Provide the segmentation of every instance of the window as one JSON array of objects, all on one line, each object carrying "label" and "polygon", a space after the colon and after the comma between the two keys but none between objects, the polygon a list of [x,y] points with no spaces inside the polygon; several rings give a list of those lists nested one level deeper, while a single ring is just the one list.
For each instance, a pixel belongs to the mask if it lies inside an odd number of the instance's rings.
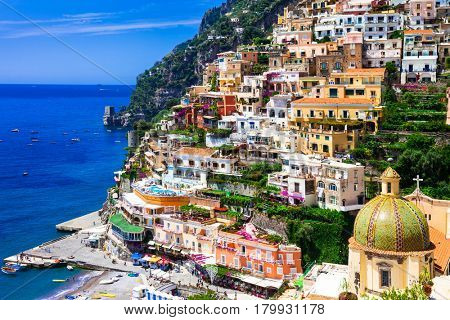
[{"label": "window", "polygon": [[334,111],[332,110],[328,110],[328,117],[330,118],[334,118],[335,114],[334,116]]},{"label": "window", "polygon": [[325,136],[325,140],[328,141],[330,140],[330,136]]},{"label": "window", "polygon": [[358,89],[354,92],[356,92],[356,96],[357,95],[363,96],[365,94],[365,90],[363,89]]},{"label": "window", "polygon": [[300,192],[300,184],[299,183],[295,183],[294,186],[294,192]]},{"label": "window", "polygon": [[337,191],[337,187],[336,184],[330,184],[329,186],[329,190],[333,191]]},{"label": "window", "polygon": [[272,272],[271,268],[269,267],[267,267],[266,272],[267,274],[271,274]]},{"label": "window", "polygon": [[277,267],[277,274],[279,275],[283,275],[283,268],[281,267]]},{"label": "window", "polygon": [[221,262],[222,264],[226,264],[226,256],[225,255],[221,255]]},{"label": "window", "polygon": [[301,117],[301,110],[297,110],[297,117]]},{"label": "window", "polygon": [[392,187],[390,182],[388,182],[387,185],[387,193],[391,193],[392,191]]},{"label": "window", "polygon": [[251,261],[247,261],[247,268],[250,269],[252,268],[252,262]]},{"label": "window", "polygon": [[380,272],[380,281],[381,279],[380,287],[390,287],[391,283],[391,277],[390,270],[388,269],[381,269]]},{"label": "window", "polygon": [[247,247],[243,246],[241,248],[241,253],[245,254],[246,252],[246,248]]},{"label": "window", "polygon": [[263,265],[261,264],[258,265],[258,270],[259,272],[263,272]]},{"label": "window", "polygon": [[338,92],[337,88],[330,88],[329,90],[329,94],[330,98],[337,98],[338,96]]},{"label": "window", "polygon": [[329,200],[330,204],[336,205],[337,203],[337,201],[336,196],[330,196]]},{"label": "window", "polygon": [[316,135],[315,138],[318,140],[320,140],[320,135]]},{"label": "window", "polygon": [[358,191],[358,184],[354,184],[354,191]]},{"label": "window", "polygon": [[234,264],[235,268],[239,268],[239,259],[238,258],[234,258]]},{"label": "window", "polygon": [[324,182],[323,181],[319,181],[317,185],[319,189],[320,188],[324,188],[325,186]]},{"label": "window", "polygon": [[267,261],[271,261],[272,259],[272,253],[268,251],[267,253],[266,251],[266,259]]}]

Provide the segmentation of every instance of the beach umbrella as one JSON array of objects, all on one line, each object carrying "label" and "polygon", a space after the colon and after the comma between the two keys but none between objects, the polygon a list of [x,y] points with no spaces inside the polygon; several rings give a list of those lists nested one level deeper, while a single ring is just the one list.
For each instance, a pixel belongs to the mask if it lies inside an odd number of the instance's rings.
[{"label": "beach umbrella", "polygon": [[142,255],[136,252],[132,254],[131,257],[133,260],[139,260],[142,256]]}]

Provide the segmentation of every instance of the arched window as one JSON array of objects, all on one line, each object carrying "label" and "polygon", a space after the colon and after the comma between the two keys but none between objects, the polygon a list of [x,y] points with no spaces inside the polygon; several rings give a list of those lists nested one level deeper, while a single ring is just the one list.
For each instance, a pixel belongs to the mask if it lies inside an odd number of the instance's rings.
[{"label": "arched window", "polygon": [[334,184],[330,184],[329,186],[329,190],[333,191],[337,191],[337,186]]},{"label": "arched window", "polygon": [[317,185],[318,188],[325,188],[325,185],[323,181],[319,181]]},{"label": "arched window", "polygon": [[275,116],[275,111],[274,110],[270,110],[269,117],[274,118]]},{"label": "arched window", "polygon": [[283,111],[279,111],[278,117],[280,118],[284,118],[285,116],[285,112]]}]

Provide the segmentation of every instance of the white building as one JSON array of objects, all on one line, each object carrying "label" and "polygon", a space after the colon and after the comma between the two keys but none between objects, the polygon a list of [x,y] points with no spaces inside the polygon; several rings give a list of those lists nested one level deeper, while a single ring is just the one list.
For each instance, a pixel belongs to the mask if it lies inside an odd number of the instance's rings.
[{"label": "white building", "polygon": [[404,34],[403,53],[401,79],[401,83],[404,84],[408,82],[436,82],[436,74],[438,55],[437,43],[434,32],[431,30],[405,30]]},{"label": "white building", "polygon": [[387,62],[392,62],[400,69],[401,65],[402,45],[402,39],[378,39],[374,40],[368,40],[364,42],[363,59],[363,66],[366,68],[376,68],[385,67]]},{"label": "white building", "polygon": [[267,115],[270,123],[276,124],[280,129],[288,128],[288,125],[290,113],[290,103],[292,99],[290,95],[277,95],[270,98],[270,101],[266,105]]},{"label": "white building", "polygon": [[364,205],[364,166],[351,164],[347,164],[332,158],[324,159],[316,155],[304,155],[299,153],[281,154],[282,164],[282,171],[277,173],[270,174],[268,184],[282,188],[282,195],[288,198],[291,203],[304,203],[307,205],[318,205],[323,208],[332,209],[343,211],[350,211],[359,210]]}]

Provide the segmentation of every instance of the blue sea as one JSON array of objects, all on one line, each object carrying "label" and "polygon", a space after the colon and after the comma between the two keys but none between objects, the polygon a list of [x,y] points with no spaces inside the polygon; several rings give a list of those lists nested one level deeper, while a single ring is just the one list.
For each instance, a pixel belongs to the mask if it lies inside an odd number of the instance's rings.
[{"label": "blue sea", "polygon": [[[130,87],[122,86],[10,85],[0,85],[0,141],[0,184],[0,258],[2,259],[63,235],[55,230],[56,224],[99,209],[105,200],[107,188],[114,185],[113,172],[120,169],[126,154],[126,130],[114,130],[110,132],[103,126],[102,117],[105,105],[122,106],[128,104],[131,91]],[[78,270],[72,271],[61,269],[27,270],[11,276],[0,273],[0,299],[37,299],[53,297],[55,293],[64,289],[68,284],[55,284],[50,280],[76,276],[79,282],[85,281],[89,276],[87,272]],[[32,142],[31,138],[36,138],[40,142]],[[75,138],[79,138],[80,142],[71,142]],[[17,127],[18,133],[10,132]],[[29,176],[24,176],[23,172],[28,172]]]}]

